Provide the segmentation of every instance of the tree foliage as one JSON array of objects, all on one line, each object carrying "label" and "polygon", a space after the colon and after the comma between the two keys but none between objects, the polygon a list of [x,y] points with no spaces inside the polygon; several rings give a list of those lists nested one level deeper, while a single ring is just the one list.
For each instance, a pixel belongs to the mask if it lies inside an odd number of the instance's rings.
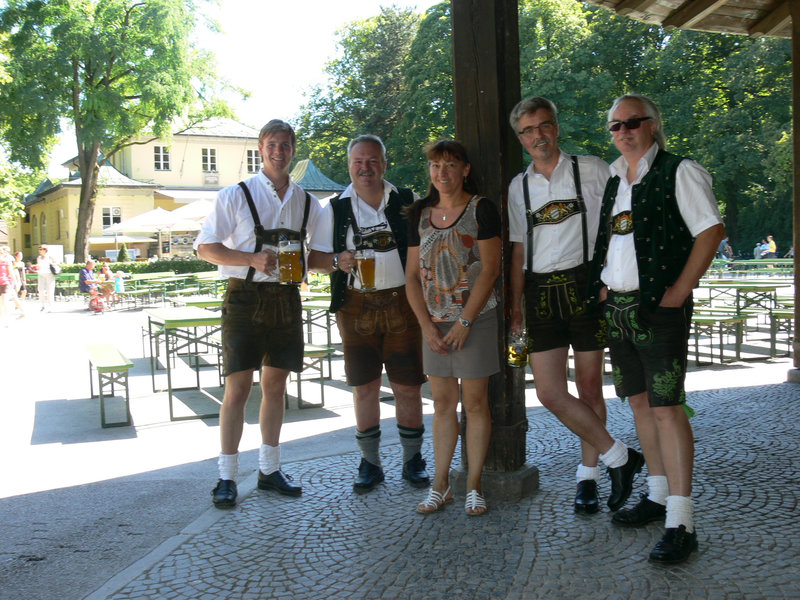
[{"label": "tree foliage", "polygon": [[33,171],[23,168],[18,164],[14,164],[8,161],[2,153],[0,153],[0,220],[4,220],[10,225],[14,225],[18,217],[24,216],[24,206],[22,200],[25,195],[33,191],[43,175],[41,171]]},{"label": "tree foliage", "polygon": [[[791,65],[789,40],[706,33],[669,29],[620,17],[611,12],[573,0],[519,0],[521,95],[545,95],[558,105],[562,147],[568,152],[591,153],[610,161],[618,155],[604,126],[607,111],[616,96],[634,91],[651,97],[662,109],[669,149],[702,163],[714,176],[714,188],[734,247],[749,248],[755,240],[772,233],[782,248],[788,248],[792,238],[791,208]],[[386,177],[400,185],[410,185],[422,193],[427,185],[422,148],[427,141],[454,134],[452,56],[449,2],[441,2],[418,18],[393,8],[383,10],[380,16],[351,24],[340,33],[344,54],[329,65],[330,84],[314,90],[299,122],[300,156],[311,156],[323,170],[344,183],[347,179],[345,149],[348,139],[362,132],[381,134],[389,152],[390,169]],[[403,28],[390,56],[380,53],[386,46],[376,34],[392,28]],[[396,81],[374,86],[376,72]]]},{"label": "tree foliage", "polygon": [[227,114],[226,106],[214,100],[214,71],[210,56],[193,47],[190,36],[195,25],[197,8],[192,0],[8,0],[0,13],[0,26],[7,36],[0,38],[0,54],[5,56],[5,79],[0,81],[0,133],[13,160],[35,169],[44,165],[63,118],[74,124],[79,169],[82,176],[75,253],[77,262],[85,260],[94,211],[100,151],[109,158],[144,134],[168,138],[178,118],[188,125],[216,114]]}]

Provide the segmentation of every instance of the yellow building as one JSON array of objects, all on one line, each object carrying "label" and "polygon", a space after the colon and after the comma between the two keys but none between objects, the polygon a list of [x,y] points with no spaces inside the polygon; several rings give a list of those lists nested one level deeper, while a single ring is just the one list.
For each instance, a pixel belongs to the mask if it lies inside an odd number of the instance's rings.
[{"label": "yellow building", "polygon": [[[115,249],[121,237],[104,234],[105,228],[158,207],[170,210],[199,199],[213,199],[220,188],[237,183],[260,170],[261,160],[258,151],[258,131],[232,120],[219,118],[207,121],[167,140],[155,139],[127,147],[116,154],[109,163],[101,165],[94,217],[90,237],[90,255],[105,256],[105,251]],[[73,170],[69,180],[55,184],[46,179],[25,200],[26,215],[13,227],[9,227],[9,244],[13,251],[22,250],[26,260],[35,259],[37,246],[44,243],[54,247],[54,254],[64,253],[69,258],[74,249],[80,189],[80,174],[74,171],[76,160],[65,164]],[[125,238],[127,246],[145,257],[158,255],[158,244],[151,231],[137,235],[134,231]],[[190,247],[194,234],[182,234],[183,247]]]}]

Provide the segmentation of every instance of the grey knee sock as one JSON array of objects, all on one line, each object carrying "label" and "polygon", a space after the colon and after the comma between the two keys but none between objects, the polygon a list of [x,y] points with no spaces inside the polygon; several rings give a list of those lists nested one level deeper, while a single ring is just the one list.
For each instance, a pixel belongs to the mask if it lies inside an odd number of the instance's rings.
[{"label": "grey knee sock", "polygon": [[356,431],[356,439],[363,458],[373,465],[381,466],[380,453],[379,454],[381,431],[380,426],[376,426],[365,431]]},{"label": "grey knee sock", "polygon": [[416,428],[410,428],[398,425],[398,429],[401,443],[403,450],[403,462],[404,464],[413,458],[415,454],[420,453],[423,439],[424,427]]}]

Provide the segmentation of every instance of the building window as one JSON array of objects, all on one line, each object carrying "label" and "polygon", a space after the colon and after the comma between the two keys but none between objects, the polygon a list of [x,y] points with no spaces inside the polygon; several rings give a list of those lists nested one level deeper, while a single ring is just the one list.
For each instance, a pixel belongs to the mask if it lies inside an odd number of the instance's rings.
[{"label": "building window", "polygon": [[102,210],[103,229],[107,228],[114,224],[120,223],[122,219],[121,218],[121,208],[117,207],[104,207]]},{"label": "building window", "polygon": [[29,234],[24,234],[24,247],[27,248],[31,248],[31,235]]},{"label": "building window", "polygon": [[154,146],[154,168],[158,171],[163,171],[170,170],[170,159],[169,148],[165,146]]},{"label": "building window", "polygon": [[217,172],[217,164],[216,149],[210,148],[202,148],[202,171],[207,172]]},{"label": "building window", "polygon": [[40,243],[46,244],[48,240],[47,235],[47,228],[46,215],[43,213],[40,220]]},{"label": "building window", "polygon": [[247,150],[247,169],[248,173],[256,173],[260,170],[261,164],[261,157],[258,150]]}]

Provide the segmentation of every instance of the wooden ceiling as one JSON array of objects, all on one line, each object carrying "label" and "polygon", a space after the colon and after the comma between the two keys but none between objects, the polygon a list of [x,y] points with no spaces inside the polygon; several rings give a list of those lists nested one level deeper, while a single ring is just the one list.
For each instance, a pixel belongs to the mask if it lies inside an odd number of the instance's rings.
[{"label": "wooden ceiling", "polygon": [[592,4],[606,8],[626,17],[667,27],[758,36],[767,36],[791,38],[791,27],[790,2],[796,2],[800,0],[585,0]]}]

